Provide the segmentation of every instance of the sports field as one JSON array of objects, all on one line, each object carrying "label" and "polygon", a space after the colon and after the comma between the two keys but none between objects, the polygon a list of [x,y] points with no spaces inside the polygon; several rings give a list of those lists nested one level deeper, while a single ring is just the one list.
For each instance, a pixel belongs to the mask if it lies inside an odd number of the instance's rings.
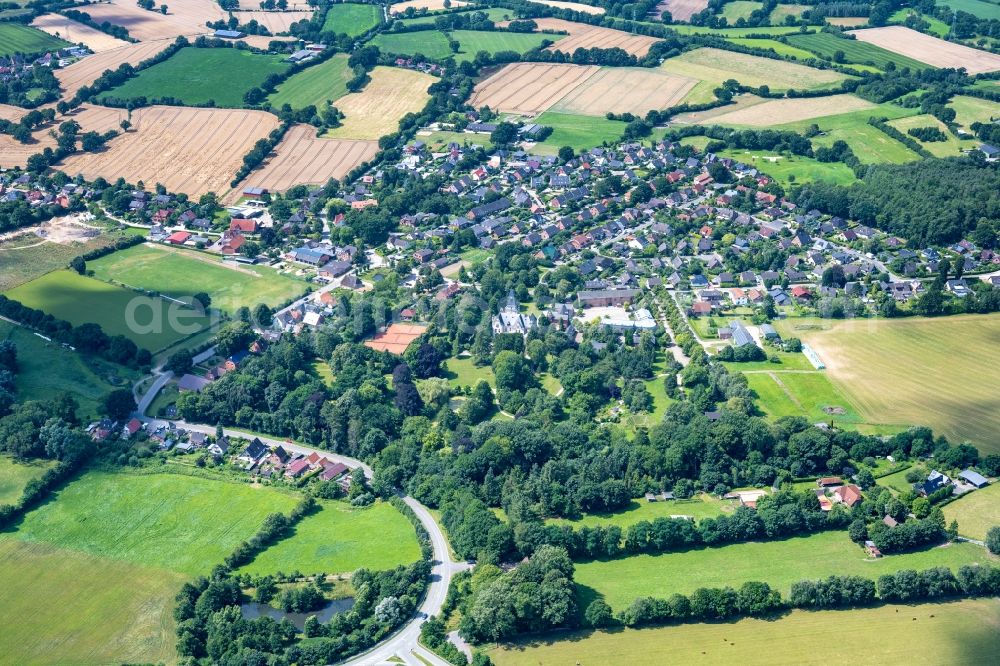
[{"label": "sports field", "polygon": [[[10,291],[5,295],[29,307],[35,308],[78,326],[85,323],[97,323],[109,335],[123,335],[134,341],[138,346],[154,353],[204,329],[209,323],[209,318],[159,298],[143,296],[129,290],[92,278],[81,276],[69,270],[60,270],[45,275]],[[134,315],[132,325],[128,322],[130,313]]]},{"label": "sports field", "polygon": [[138,75],[104,94],[101,98],[134,99],[142,97],[148,100],[171,98],[183,104],[200,105],[213,101],[216,107],[242,108],[245,93],[251,88],[260,86],[269,75],[282,73],[289,67],[282,56],[257,54],[233,48],[209,48],[185,47],[166,60],[141,71]]},{"label": "sports field", "polygon": [[916,605],[887,606],[847,611],[794,611],[778,619],[745,619],[734,622],[690,624],[637,630],[625,629],[603,632],[556,633],[496,647],[487,653],[497,666],[572,666],[576,664],[628,664],[632,666],[660,666],[667,664],[766,666],[826,666],[834,655],[845,654],[845,639],[850,643],[851,660],[866,664],[909,664],[915,666],[935,666],[942,663],[973,666],[1000,661],[1000,599],[980,599]]},{"label": "sports field", "polygon": [[666,597],[674,593],[689,594],[699,587],[738,587],[745,581],[765,581],[786,595],[794,582],[821,578],[831,575],[856,575],[874,579],[883,574],[905,569],[922,569],[939,566],[955,569],[965,564],[998,560],[980,546],[969,543],[959,543],[870,560],[859,546],[851,542],[844,531],[830,531],[785,540],[746,543],[657,555],[638,555],[612,560],[577,563],[575,578],[581,599],[587,602],[596,595],[602,595],[615,610],[623,608],[640,596]]},{"label": "sports field", "polygon": [[105,394],[114,388],[134,379],[132,371],[91,356],[86,356],[69,350],[54,342],[48,342],[26,329],[0,320],[0,340],[12,340],[17,346],[19,368],[15,378],[18,400],[50,400],[66,393],[76,399],[79,405],[78,414],[82,420],[98,416],[99,403]]},{"label": "sports field", "polygon": [[[276,109],[280,109],[284,104],[288,104],[294,109],[300,109],[313,104],[320,110],[327,100],[332,102],[347,94],[346,82],[354,76],[348,64],[348,55],[338,54],[321,63],[302,70],[293,75],[280,84],[268,98],[268,102]],[[333,8],[347,5],[334,5]]]},{"label": "sports field", "polygon": [[40,477],[54,464],[50,461],[43,460],[26,462],[19,462],[7,455],[0,455],[0,506],[8,504],[16,504],[21,497],[24,488],[30,480]]},{"label": "sports field", "polygon": [[200,292],[208,293],[212,299],[212,306],[233,315],[242,305],[251,308],[260,303],[275,307],[301,295],[305,290],[305,283],[262,266],[251,266],[223,263],[212,255],[155,245],[138,245],[103,257],[87,264],[96,279],[116,282],[132,288],[154,291],[173,298],[182,299]]},{"label": "sports field", "polygon": [[40,54],[47,51],[57,50],[69,45],[63,40],[52,36],[40,30],[17,23],[5,22],[0,24],[0,56],[7,56],[17,54],[29,55]]},{"label": "sports field", "polygon": [[855,425],[862,421],[853,408],[837,390],[822,371],[803,371],[750,371],[745,373],[751,389],[757,394],[759,407],[770,417],[775,419],[786,416],[804,416],[812,422],[833,422],[839,425]]},{"label": "sports field", "polygon": [[329,6],[323,26],[322,31],[328,31],[337,34],[346,34],[353,37],[362,35],[380,23],[380,6],[372,4],[338,3]]},{"label": "sports field", "polygon": [[374,570],[386,570],[420,560],[420,550],[412,524],[392,505],[381,502],[366,508],[352,508],[345,502],[321,501],[321,510],[305,518],[296,525],[293,534],[270,547],[242,568],[238,572],[260,575],[298,571],[304,574],[333,573],[350,573],[362,567]]},{"label": "sports field", "polygon": [[732,513],[735,509],[735,505],[728,501],[718,499],[712,495],[700,494],[691,499],[649,502],[644,499],[633,499],[627,508],[613,513],[591,513],[574,520],[558,518],[545,520],[548,524],[569,525],[575,528],[615,525],[624,528],[641,521],[649,521],[659,518],[669,518],[673,516],[690,516],[698,520],[703,518],[716,517],[725,513]]},{"label": "sports field", "polygon": [[406,114],[420,112],[430,98],[428,88],[437,81],[436,77],[410,70],[379,66],[370,73],[371,80],[360,92],[347,94],[336,102],[336,106],[345,116],[341,126],[328,131],[325,136],[331,138],[374,140],[398,130],[400,121]]},{"label": "sports field", "polygon": [[848,39],[837,36],[831,33],[819,32],[814,34],[800,35],[788,35],[787,40],[791,44],[826,58],[833,59],[837,52],[842,52],[844,56],[844,62],[858,64],[869,64],[884,70],[888,63],[894,63],[897,68],[909,67],[914,70],[921,70],[930,67],[925,63],[893,52],[858,39]]},{"label": "sports field", "polygon": [[578,151],[598,146],[605,142],[613,142],[619,140],[626,127],[626,123],[600,117],[565,114],[548,111],[535,118],[536,123],[554,128],[552,134],[543,142],[537,145],[532,151],[547,154],[555,154],[561,146],[569,146]]},{"label": "sports field", "polygon": [[795,183],[814,182],[818,181],[844,185],[852,184],[856,179],[852,170],[844,164],[839,162],[824,163],[808,157],[793,155],[781,155],[765,151],[727,150],[718,153],[723,156],[733,158],[756,168],[780,182],[783,186],[787,187],[793,184],[792,177]]},{"label": "sports field", "polygon": [[959,499],[944,506],[943,511],[947,522],[954,520],[958,521],[960,535],[980,540],[984,540],[989,529],[995,526],[1000,526],[1000,483],[995,482],[985,488],[977,490],[967,494]]}]

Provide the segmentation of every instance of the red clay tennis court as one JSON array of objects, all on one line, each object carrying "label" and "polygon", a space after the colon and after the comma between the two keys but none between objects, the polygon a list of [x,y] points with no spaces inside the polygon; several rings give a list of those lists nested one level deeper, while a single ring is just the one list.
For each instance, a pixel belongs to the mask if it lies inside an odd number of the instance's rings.
[{"label": "red clay tennis court", "polygon": [[397,355],[401,355],[410,343],[424,332],[426,326],[415,324],[394,323],[384,331],[375,335],[373,339],[363,342],[366,346],[379,351],[388,351]]}]

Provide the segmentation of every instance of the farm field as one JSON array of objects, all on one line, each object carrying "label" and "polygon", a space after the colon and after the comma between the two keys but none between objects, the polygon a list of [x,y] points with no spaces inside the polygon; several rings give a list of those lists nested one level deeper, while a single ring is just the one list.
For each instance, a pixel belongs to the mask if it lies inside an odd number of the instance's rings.
[{"label": "farm field", "polygon": [[260,303],[275,307],[302,294],[305,290],[305,283],[266,267],[227,264],[210,255],[158,245],[140,245],[116,252],[88,263],[88,267],[97,279],[138,289],[154,291],[176,299],[188,298],[199,292],[208,293],[212,299],[212,307],[233,315],[242,305],[251,308]]},{"label": "farm field", "polygon": [[174,596],[188,576],[173,571],[104,558],[43,543],[28,543],[18,540],[15,532],[0,538],[0,583],[4,590],[4,603],[0,604],[0,620],[6,628],[0,635],[0,649],[6,662],[21,664],[63,664],[68,666],[119,663],[170,663],[175,661],[175,624],[172,614]]},{"label": "farm field", "polygon": [[456,56],[457,61],[472,61],[481,50],[492,54],[504,51],[512,51],[522,54],[539,47],[544,40],[555,41],[562,41],[559,35],[544,35],[529,33],[513,33],[501,31],[492,32],[488,31],[456,30],[451,33],[451,37],[459,42],[460,49]]},{"label": "farm field", "polygon": [[658,69],[640,68],[601,68],[582,82],[551,107],[551,111],[597,116],[604,116],[607,112],[620,113],[629,112],[641,117],[652,109],[664,109],[677,105],[696,84],[695,80],[671,74]]},{"label": "farm field", "polygon": [[[0,167],[7,168],[14,166],[24,166],[30,156],[47,148],[55,148],[56,140],[49,132],[55,125],[48,125],[34,131],[33,137],[36,143],[23,144],[15,140],[12,136],[5,134],[0,134]],[[83,131],[96,131],[102,133],[111,129],[119,130],[119,120],[125,117],[125,111],[96,106],[83,105],[69,115],[80,124]]]},{"label": "farm field", "polygon": [[170,0],[168,12],[165,16],[158,11],[146,11],[129,0],[111,0],[107,3],[90,4],[84,9],[97,24],[106,22],[124,27],[129,31],[130,36],[143,42],[175,37],[180,35],[193,36],[212,32],[205,24],[210,21],[225,20],[229,17],[214,0]]},{"label": "farm field", "polygon": [[331,178],[341,179],[355,167],[373,157],[378,151],[378,142],[373,140],[360,140],[317,138],[315,128],[309,125],[295,125],[289,129],[284,137],[262,166],[250,173],[232,193],[237,197],[247,187],[263,187],[273,192],[282,192],[298,184],[324,184]]},{"label": "farm field", "polygon": [[1000,19],[1000,4],[994,1],[984,0],[941,0],[941,5],[946,6],[955,11],[962,11],[984,19],[992,19],[996,20]]},{"label": "farm field", "polygon": [[1,293],[37,278],[49,272],[65,267],[71,259],[88,251],[113,244],[118,235],[103,234],[80,242],[69,242],[65,243],[43,242],[39,239],[30,237],[0,243],[0,293]]},{"label": "farm field", "polygon": [[58,14],[46,14],[37,17],[32,21],[31,26],[57,38],[75,43],[82,43],[95,53],[101,52],[129,45],[129,42],[115,38],[101,31]]},{"label": "farm field", "polygon": [[267,11],[245,10],[241,9],[233,12],[240,25],[246,24],[253,20],[267,28],[272,35],[287,33],[292,24],[304,20],[309,20],[313,15],[313,11]]},{"label": "farm field", "polygon": [[[0,455],[0,506],[16,504],[20,498],[26,485],[30,480],[40,477],[50,468],[54,466],[51,461],[16,462],[10,455]],[[0,336],[3,332],[3,327],[12,326],[4,322],[0,322]],[[20,345],[18,349],[21,352]]]},{"label": "farm field", "polygon": [[604,8],[577,2],[571,2],[559,0],[531,0],[532,2],[560,9],[565,9],[573,11],[595,15],[602,15],[606,12]]},{"label": "farm field", "polygon": [[652,45],[658,41],[656,38],[642,35],[636,35],[614,29],[552,18],[540,18],[535,20],[539,30],[554,30],[566,32],[570,34],[547,49],[551,51],[558,51],[571,55],[579,48],[620,48],[632,55],[639,57],[645,56]]},{"label": "farm field", "polygon": [[764,3],[750,0],[734,0],[723,5],[723,9],[719,16],[726,19],[730,24],[734,24],[741,19],[747,20],[754,11],[762,8]]},{"label": "farm field", "polygon": [[[78,414],[83,421],[98,415],[100,401],[107,392],[134,379],[134,373],[126,368],[112,364],[92,356],[85,356],[64,348],[57,343],[48,342],[24,328],[0,320],[0,340],[12,340],[17,345],[19,370],[16,376],[16,396],[18,400],[50,400],[65,393],[76,399],[79,405]],[[0,464],[0,486],[5,475]],[[0,504],[4,504],[3,493],[0,489]]]},{"label": "farm field", "polygon": [[[423,9],[430,11],[437,11],[446,9],[445,0],[407,0],[403,2],[392,3],[390,9],[390,14],[402,14],[411,7],[416,10]],[[451,0],[450,5],[451,8],[459,8],[465,6],[470,3],[461,0]]]},{"label": "farm field", "polygon": [[764,581],[787,595],[793,583],[804,579],[812,580],[834,575],[856,575],[874,579],[883,574],[905,569],[924,569],[942,565],[955,570],[962,565],[997,560],[982,547],[969,543],[959,543],[871,560],[867,559],[862,549],[850,541],[843,529],[777,541],[753,542],[656,555],[638,555],[612,560],[577,563],[575,579],[584,608],[595,595],[600,595],[616,610],[622,609],[639,596],[666,597],[674,593],[689,594],[699,587],[738,587],[745,581]]},{"label": "farm field", "polygon": [[777,125],[775,129],[789,130],[803,132],[812,124],[816,124],[823,133],[813,138],[814,145],[829,146],[837,140],[843,140],[850,146],[862,163],[878,163],[882,162],[899,163],[920,159],[915,153],[905,146],[867,123],[868,119],[873,116],[892,118],[904,117],[918,113],[919,109],[909,109],[886,103],[872,109],[827,116],[800,122]]},{"label": "farm field", "polygon": [[18,54],[40,54],[47,51],[61,49],[69,44],[65,41],[35,28],[12,22],[0,23],[0,57]]},{"label": "farm field", "polygon": [[476,108],[486,106],[498,111],[531,115],[544,112],[597,73],[600,68],[596,66],[585,66],[568,64],[524,63],[514,63],[506,66],[476,85],[469,103]]},{"label": "farm field", "polygon": [[952,98],[946,105],[956,111],[956,122],[968,129],[975,122],[982,122],[987,123],[996,118],[1000,118],[1000,103],[969,96],[958,95]]},{"label": "farm field", "polygon": [[769,17],[771,23],[777,25],[783,24],[787,16],[797,17],[801,16],[804,12],[810,8],[809,5],[797,4],[778,4],[772,11]]},{"label": "farm field", "polygon": [[1000,524],[1000,484],[995,482],[985,488],[971,492],[959,499],[944,506],[942,510],[949,525],[952,520],[958,520],[959,534],[979,540],[984,540],[989,529]]},{"label": "farm field", "polygon": [[942,40],[902,26],[886,26],[886,27],[857,30],[850,33],[860,40],[902,55],[937,67],[948,68],[964,67],[970,75],[1000,70],[1000,55],[993,54]]},{"label": "farm field", "polygon": [[[333,101],[349,93],[345,84],[353,77],[353,73],[347,63],[348,55],[338,54],[324,62],[311,66],[296,73],[277,86],[276,90],[267,99],[273,108],[279,109],[285,104],[289,104],[294,110],[313,105],[320,110],[327,101]],[[334,5],[333,7],[345,6],[347,5]]]},{"label": "farm field", "polygon": [[333,32],[337,34],[346,34],[353,37],[362,35],[380,23],[380,6],[369,4],[339,3],[331,5],[328,9],[322,30]]},{"label": "farm field", "polygon": [[135,110],[132,115],[133,129],[117,137],[101,153],[78,153],[68,156],[59,167],[71,175],[82,174],[90,181],[100,176],[112,181],[120,177],[152,183],[160,182],[172,192],[183,192],[195,198],[210,191],[221,193],[228,190],[230,181],[242,163],[243,157],[258,139],[264,138],[280,124],[276,116],[262,111],[154,106]]},{"label": "farm field", "polygon": [[788,98],[768,100],[731,111],[720,113],[711,117],[712,124],[758,127],[766,127],[814,119],[829,115],[832,108],[843,113],[877,108],[875,104],[854,95],[841,94],[826,97]]},{"label": "farm field", "polygon": [[845,62],[857,64],[870,64],[882,70],[891,62],[898,68],[909,67],[914,70],[927,69],[928,64],[858,39],[853,40],[842,38],[830,33],[819,32],[814,34],[802,35],[790,35],[786,38],[790,44],[812,52],[820,56],[832,59],[838,51],[844,53]]},{"label": "farm field", "polygon": [[623,529],[640,521],[649,521],[659,518],[668,518],[675,515],[684,515],[691,516],[698,520],[703,518],[716,517],[725,513],[732,513],[736,508],[731,502],[718,499],[711,495],[699,494],[691,499],[649,502],[643,499],[633,499],[628,508],[612,513],[599,513],[587,514],[578,519],[555,518],[546,520],[547,524],[568,525],[577,528],[616,525]]},{"label": "farm field", "polygon": [[[799,337],[810,344],[827,366],[826,372],[835,385],[852,403],[865,421],[901,425],[927,425],[953,441],[970,440],[985,453],[1000,452],[995,434],[1000,425],[1000,399],[992,389],[1000,379],[1000,351],[994,343],[1000,330],[1000,315],[963,315],[939,319],[911,318],[904,320],[863,319],[837,322],[815,319],[778,321],[776,327],[782,335]],[[977,382],[969,383],[968,377],[977,377]]]},{"label": "farm field", "polygon": [[841,81],[846,77],[838,72],[817,69],[798,64],[712,48],[700,48],[666,60],[660,68],[673,73],[707,82],[709,91],[729,79],[735,79],[744,85],[755,87],[766,84],[773,90],[784,90],[792,88],[803,90],[823,89]]},{"label": "farm field", "polygon": [[154,100],[171,98],[188,105],[199,105],[214,101],[214,106],[234,108],[242,107],[245,93],[251,88],[260,86],[269,75],[282,73],[289,67],[282,56],[257,54],[232,48],[209,48],[185,47],[166,60],[140,72],[137,76],[103,94],[98,100],[105,99],[126,100],[140,98]]},{"label": "farm field", "polygon": [[307,575],[321,573],[350,573],[362,567],[372,570],[386,570],[420,560],[420,551],[413,527],[407,519],[390,504],[380,502],[366,508],[351,508],[347,502],[320,501],[321,510],[304,518],[295,528],[293,534],[271,546],[238,571],[255,575],[265,575],[279,572],[290,573],[297,570]]},{"label": "farm field", "polygon": [[851,646],[864,663],[928,666],[939,664],[944,653],[949,664],[972,666],[1000,660],[1000,641],[995,640],[1000,621],[1000,599],[978,599],[919,605],[887,606],[846,611],[793,611],[777,619],[745,619],[734,622],[690,624],[657,628],[589,632],[555,633],[493,648],[487,653],[497,666],[519,666],[628,663],[633,666],[659,666],[663,664],[740,664],[744,666],[806,665],[821,666],[830,662],[830,655],[843,653],[845,636],[851,636]]},{"label": "farm field", "polygon": [[[67,269],[53,272],[7,292],[8,297],[76,325],[87,323],[98,323],[108,335],[124,335],[141,347],[155,353],[206,327],[209,323],[209,317],[195,314],[189,310],[180,310],[177,323],[183,326],[169,326],[171,305],[163,299],[143,297],[129,290],[77,274]],[[129,306],[136,299],[142,306],[135,310],[136,323],[153,329],[152,333],[132,331],[126,320]],[[155,324],[154,316],[163,322],[162,327]]]},{"label": "farm field", "polygon": [[172,43],[171,39],[163,39],[124,46],[92,55],[73,63],[66,67],[55,70],[55,74],[66,97],[72,97],[83,85],[88,85],[98,78],[104,71],[109,69],[114,70],[126,62],[134,66],[156,55]]},{"label": "farm field", "polygon": [[951,133],[947,126],[935,117],[929,114],[921,114],[891,121],[887,123],[906,134],[908,130],[912,128],[935,127],[941,130],[947,137],[945,141],[925,142],[911,136],[927,150],[936,157],[958,157],[963,149],[975,147],[976,142],[968,141],[964,143]]},{"label": "farm field", "polygon": [[406,114],[418,112],[423,109],[430,97],[427,90],[437,79],[429,75],[409,70],[379,66],[371,72],[371,81],[359,92],[346,95],[337,101],[336,106],[345,116],[341,126],[328,131],[325,136],[332,138],[374,140],[384,135],[397,131],[400,121]]},{"label": "farm field", "polygon": [[[472,11],[482,12],[486,14],[490,20],[497,22],[509,20],[513,17],[513,13],[508,9],[500,7],[476,7],[468,9],[452,10],[449,14],[460,14]],[[396,19],[406,26],[433,24],[440,13],[430,14],[408,18]]]},{"label": "farm field", "polygon": [[787,188],[792,184],[791,176],[798,183],[821,181],[848,186],[856,180],[853,171],[843,163],[822,163],[812,158],[795,155],[785,155],[763,152],[734,149],[720,151],[719,155],[732,158],[754,167],[774,178]]},{"label": "farm field", "polygon": [[920,12],[908,7],[904,7],[899,9],[891,15],[888,20],[888,24],[898,24],[905,25],[906,21],[912,16],[916,17],[928,24],[927,31],[939,37],[943,38],[947,37],[950,32],[950,26],[946,23],[929,15]]},{"label": "farm field", "polygon": [[695,34],[716,36],[722,38],[746,38],[752,35],[765,35],[772,36],[785,35],[799,32],[799,28],[792,26],[778,26],[713,28],[701,26],[683,25],[670,25],[669,29],[683,35],[690,35]]},{"label": "farm field", "polygon": [[738,45],[750,48],[769,49],[780,55],[789,56],[797,59],[806,60],[815,58],[815,54],[811,52],[801,48],[787,44],[776,39],[756,38],[730,38],[727,40]]},{"label": "farm field", "polygon": [[660,17],[664,11],[669,11],[674,21],[689,21],[693,15],[702,11],[708,6],[707,0],[662,0],[655,8],[656,17]]},{"label": "farm field", "polygon": [[548,154],[555,154],[561,146],[569,146],[579,151],[598,146],[606,141],[611,142],[620,139],[627,124],[621,121],[607,120],[606,118],[565,114],[548,111],[534,120],[539,124],[553,128],[552,134],[543,142],[536,145],[533,151]]},{"label": "farm field", "polygon": [[436,30],[428,30],[426,31],[395,33],[380,33],[370,42],[384,52],[392,54],[411,56],[421,54],[430,59],[439,60],[444,59],[453,55],[448,40],[443,33]]}]

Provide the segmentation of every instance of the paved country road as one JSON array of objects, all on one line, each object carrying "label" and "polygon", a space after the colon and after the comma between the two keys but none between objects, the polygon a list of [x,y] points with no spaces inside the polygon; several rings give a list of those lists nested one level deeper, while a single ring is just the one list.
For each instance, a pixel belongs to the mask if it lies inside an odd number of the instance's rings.
[{"label": "paved country road", "polygon": [[[433,553],[430,582],[423,602],[414,616],[396,632],[370,650],[345,662],[340,662],[346,666],[375,666],[385,664],[400,664],[388,661],[395,657],[403,659],[404,663],[413,666],[425,666],[425,662],[435,666],[450,666],[450,664],[418,643],[421,625],[428,617],[440,614],[453,574],[471,567],[467,563],[453,561],[446,536],[427,508],[412,497],[401,495],[402,499],[413,511],[430,536]],[[256,436],[265,444],[272,447],[281,446],[289,452],[307,455],[315,452],[335,462],[340,462],[352,468],[361,467],[369,478],[373,475],[371,468],[360,460],[316,448],[304,446],[283,440],[248,433],[227,427],[224,431],[227,436],[248,439]],[[177,428],[214,435],[217,429],[213,426],[190,423],[180,420],[172,422]],[[156,427],[170,422],[150,418],[140,415],[141,420]]]}]

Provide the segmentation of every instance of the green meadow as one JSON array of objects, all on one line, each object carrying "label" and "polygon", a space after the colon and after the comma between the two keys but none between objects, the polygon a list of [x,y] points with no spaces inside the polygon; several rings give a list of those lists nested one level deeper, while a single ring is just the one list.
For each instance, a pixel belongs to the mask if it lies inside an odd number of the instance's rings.
[{"label": "green meadow", "polygon": [[552,127],[554,132],[544,141],[536,145],[532,152],[555,154],[561,146],[569,146],[579,151],[589,149],[607,142],[612,142],[620,139],[626,127],[626,123],[600,117],[584,116],[546,111],[534,121],[541,125]]},{"label": "green meadow", "polygon": [[0,23],[0,56],[8,56],[16,54],[32,55],[59,49],[70,45],[65,41],[32,27],[12,22]]},{"label": "green meadow", "polygon": [[7,455],[0,455],[0,506],[10,504],[16,504],[21,497],[24,489],[28,482],[43,475],[48,469],[54,466],[52,462],[43,460],[26,462],[17,461]]},{"label": "green meadow", "polygon": [[[299,71],[277,86],[275,92],[269,96],[268,101],[274,109],[280,109],[285,103],[297,110],[313,104],[318,110],[328,101],[334,101],[348,93],[346,83],[353,77],[353,73],[347,63],[348,55],[338,54],[323,62]],[[333,5],[337,7],[344,5]]]},{"label": "green meadow", "polygon": [[614,525],[624,528],[642,521],[651,521],[657,518],[669,518],[673,516],[690,516],[698,520],[733,512],[736,506],[731,503],[706,494],[699,494],[690,499],[648,502],[644,499],[633,499],[625,509],[611,513],[591,513],[576,519],[555,518],[546,520],[547,524],[568,525],[577,528]]},{"label": "green meadow", "polygon": [[378,25],[381,21],[381,6],[374,4],[338,3],[329,5],[323,25],[322,31],[348,35],[354,37],[362,35]]},{"label": "green meadow", "polygon": [[825,182],[840,185],[849,185],[856,180],[854,173],[848,166],[840,162],[820,162],[813,158],[792,154],[783,155],[759,151],[729,149],[719,152],[720,156],[733,158],[753,167],[773,178],[787,188],[795,183],[818,182]]},{"label": "green meadow", "polygon": [[924,63],[892,52],[877,46],[859,40],[840,37],[830,33],[819,32],[806,35],[790,35],[785,38],[792,45],[814,53],[821,57],[832,60],[838,52],[842,53],[844,58],[843,62],[857,64],[869,64],[884,70],[890,62],[898,68],[908,67],[915,70],[934,68]]}]

